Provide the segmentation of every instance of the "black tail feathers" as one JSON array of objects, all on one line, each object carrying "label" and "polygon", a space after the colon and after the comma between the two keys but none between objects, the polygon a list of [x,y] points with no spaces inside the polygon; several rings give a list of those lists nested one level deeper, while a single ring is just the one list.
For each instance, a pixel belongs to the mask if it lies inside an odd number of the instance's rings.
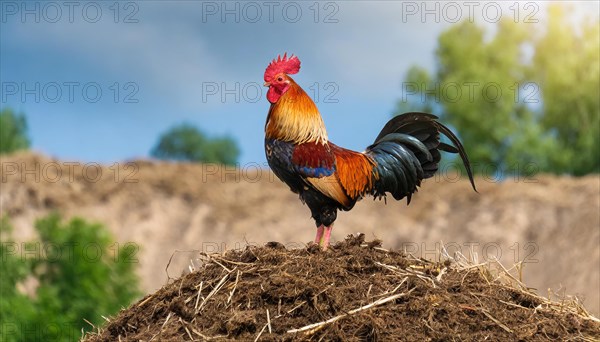
[{"label": "black tail feathers", "polygon": [[[475,185],[471,167],[468,157],[458,137],[444,125],[437,121],[438,117],[429,113],[410,112],[395,117],[386,124],[372,145],[368,147],[366,152],[376,163],[375,171],[377,175],[375,184],[372,193],[375,197],[383,197],[387,191],[397,200],[407,197],[407,202],[410,203],[411,195],[415,192],[423,179],[430,178],[437,172],[441,156],[440,151],[459,154],[462,160],[474,190],[477,191]],[[440,141],[440,133],[446,136],[453,145],[448,145]]]}]

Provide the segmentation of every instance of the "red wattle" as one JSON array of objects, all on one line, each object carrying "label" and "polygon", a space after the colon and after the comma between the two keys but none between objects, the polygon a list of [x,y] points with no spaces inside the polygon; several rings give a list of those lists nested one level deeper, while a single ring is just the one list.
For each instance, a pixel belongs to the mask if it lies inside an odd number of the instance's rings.
[{"label": "red wattle", "polygon": [[270,103],[276,103],[279,98],[281,95],[281,94],[275,87],[271,86],[272,87],[269,87],[267,94],[267,98]]}]

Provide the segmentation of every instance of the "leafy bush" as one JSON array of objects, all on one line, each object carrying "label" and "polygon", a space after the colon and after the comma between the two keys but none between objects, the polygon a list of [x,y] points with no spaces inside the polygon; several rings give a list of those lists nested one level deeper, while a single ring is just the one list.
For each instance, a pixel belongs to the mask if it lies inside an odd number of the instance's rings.
[{"label": "leafy bush", "polygon": [[27,125],[25,117],[23,114],[16,114],[9,108],[5,108],[0,113],[0,154],[9,153],[17,150],[28,149],[30,145],[30,142],[27,136]]},{"label": "leafy bush", "polygon": [[12,228],[6,218],[2,219],[0,226],[3,241],[0,245],[0,271],[2,275],[0,279],[0,341],[74,341],[80,338],[82,330],[87,331],[93,329],[90,324],[101,325],[104,321],[102,316],[112,315],[128,305],[140,294],[135,269],[137,246],[132,244],[121,246],[114,241],[107,230],[99,224],[93,224],[77,218],[66,224],[61,223],[59,215],[53,214],[36,222],[35,227],[40,239],[23,244],[14,242],[11,232]]},{"label": "leafy bush", "polygon": [[152,156],[159,159],[223,164],[232,165],[236,163],[240,152],[236,143],[232,138],[228,137],[209,138],[201,131],[197,128],[189,124],[184,123],[169,129],[166,133],[162,134],[157,144],[151,152]]}]

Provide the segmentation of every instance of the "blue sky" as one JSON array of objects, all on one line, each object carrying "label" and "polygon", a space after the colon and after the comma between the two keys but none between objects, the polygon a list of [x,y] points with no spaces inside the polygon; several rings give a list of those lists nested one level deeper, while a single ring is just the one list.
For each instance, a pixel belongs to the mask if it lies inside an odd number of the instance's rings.
[{"label": "blue sky", "polygon": [[[293,78],[315,99],[324,118],[331,140],[345,147],[362,150],[369,144],[389,118],[401,93],[401,81],[407,69],[414,63],[433,69],[437,35],[458,19],[469,19],[471,10],[475,21],[486,23],[494,20],[496,7],[482,1],[472,8],[460,1],[446,7],[444,3],[409,2],[338,1],[334,2],[245,2],[197,1],[75,2],[2,1],[0,40],[1,105],[26,113],[33,149],[69,161],[111,162],[148,156],[160,133],[178,123],[189,122],[211,135],[228,134],[237,140],[242,150],[241,163],[264,163],[263,127],[269,105],[265,97],[266,89],[261,87],[264,70],[271,59],[286,51],[298,55],[302,62],[302,70]],[[536,6],[527,8],[521,2],[517,19],[535,31],[543,26],[545,3],[531,2]],[[598,13],[598,1],[574,3],[579,13]],[[515,18],[514,1],[500,5],[502,17]],[[531,13],[538,23],[525,23],[526,15]]]}]

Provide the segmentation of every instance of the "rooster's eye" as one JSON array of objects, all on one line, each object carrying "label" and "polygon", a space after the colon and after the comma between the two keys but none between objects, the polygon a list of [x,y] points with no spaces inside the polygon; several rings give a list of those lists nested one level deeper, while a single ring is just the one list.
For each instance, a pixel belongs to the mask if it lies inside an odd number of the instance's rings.
[{"label": "rooster's eye", "polygon": [[284,80],[283,79],[282,77],[278,77],[278,79],[276,79],[280,82]]}]

